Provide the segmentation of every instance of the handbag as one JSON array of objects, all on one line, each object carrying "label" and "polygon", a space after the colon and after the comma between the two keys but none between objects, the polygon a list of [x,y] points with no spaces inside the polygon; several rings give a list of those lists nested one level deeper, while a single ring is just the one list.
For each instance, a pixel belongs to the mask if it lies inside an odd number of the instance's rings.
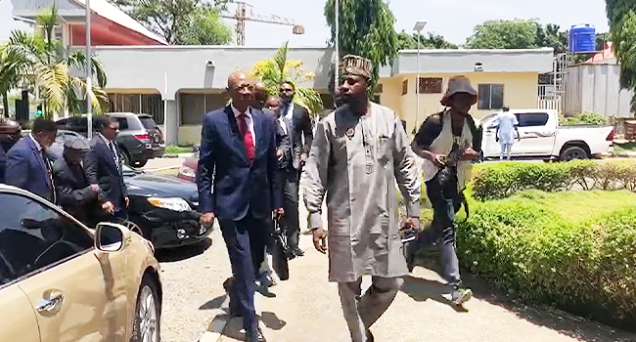
[{"label": "handbag", "polygon": [[292,252],[287,242],[287,238],[282,229],[278,217],[274,216],[273,219],[274,228],[272,233],[273,237],[273,244],[271,253],[273,265],[272,266],[278,277],[282,281],[289,280],[289,268],[288,261],[294,257]]}]

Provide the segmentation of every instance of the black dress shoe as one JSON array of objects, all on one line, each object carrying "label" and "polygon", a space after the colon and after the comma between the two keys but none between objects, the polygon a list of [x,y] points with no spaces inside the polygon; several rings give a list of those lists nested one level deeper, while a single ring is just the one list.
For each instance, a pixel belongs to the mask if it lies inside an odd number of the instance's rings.
[{"label": "black dress shoe", "polygon": [[256,328],[258,329],[253,329],[246,331],[246,342],[266,342],[266,340],[262,333],[261,328]]},{"label": "black dress shoe", "polygon": [[366,334],[367,336],[367,342],[374,342],[374,337],[370,330],[367,330]]},{"label": "black dress shoe", "polygon": [[294,256],[300,257],[304,256],[304,252],[299,248],[295,248],[294,250],[293,248],[293,252]]}]

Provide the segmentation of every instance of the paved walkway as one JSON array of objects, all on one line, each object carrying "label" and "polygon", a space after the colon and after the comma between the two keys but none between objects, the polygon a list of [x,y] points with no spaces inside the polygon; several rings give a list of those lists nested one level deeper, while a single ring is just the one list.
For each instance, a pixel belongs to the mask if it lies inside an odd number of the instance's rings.
[{"label": "paved walkway", "polygon": [[[465,311],[458,311],[448,305],[441,295],[444,288],[441,277],[431,269],[438,268],[433,260],[426,265],[420,265],[408,279],[390,308],[372,328],[376,341],[391,342],[456,341],[487,342],[511,342],[626,341],[636,341],[636,335],[615,330],[553,309],[528,307],[495,295],[494,291],[477,279],[466,277],[465,281],[474,289],[475,297],[465,305]],[[336,285],[327,281],[328,267],[327,256],[321,254],[313,248],[310,235],[303,235],[300,246],[306,251],[306,256],[290,261],[290,279],[271,288],[278,298],[266,298],[256,294],[256,306],[262,320],[263,331],[269,342],[350,342],[347,328],[342,315]],[[226,325],[227,315],[219,310],[200,342],[230,342],[243,340],[240,319],[233,319]],[[365,289],[369,284],[369,278],[362,283]],[[216,299],[218,306],[222,300]]]}]

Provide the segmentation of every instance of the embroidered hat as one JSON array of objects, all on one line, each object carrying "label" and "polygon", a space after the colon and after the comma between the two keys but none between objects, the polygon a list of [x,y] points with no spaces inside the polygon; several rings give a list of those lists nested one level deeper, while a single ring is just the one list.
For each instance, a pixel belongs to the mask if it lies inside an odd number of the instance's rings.
[{"label": "embroidered hat", "polygon": [[359,56],[353,55],[347,55],[343,57],[342,62],[340,66],[343,75],[355,75],[370,79],[372,74],[372,62],[368,59]]},{"label": "embroidered hat", "polygon": [[461,75],[449,78],[447,90],[445,94],[441,100],[441,104],[445,106],[450,106],[450,98],[454,95],[460,93],[465,93],[469,94],[473,96],[473,105],[477,103],[477,92],[471,85],[470,80],[465,76]]}]

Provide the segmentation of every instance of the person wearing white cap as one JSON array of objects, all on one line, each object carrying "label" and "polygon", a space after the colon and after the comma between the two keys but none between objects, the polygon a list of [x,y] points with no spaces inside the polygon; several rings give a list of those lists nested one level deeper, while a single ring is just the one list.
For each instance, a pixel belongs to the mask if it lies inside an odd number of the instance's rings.
[{"label": "person wearing white cap", "polygon": [[[447,91],[440,102],[446,107],[442,112],[429,116],[421,126],[412,143],[412,148],[415,153],[424,159],[422,167],[426,184],[426,191],[434,211],[432,231],[421,233],[414,247],[419,247],[427,236],[425,233],[432,233],[432,237],[442,236],[441,248],[443,272],[443,276],[451,287],[451,293],[446,296],[452,304],[460,306],[472,297],[472,291],[462,287],[456,250],[456,237],[455,215],[463,204],[466,205],[463,192],[469,179],[473,161],[479,157],[482,135],[469,112],[471,108],[477,101],[477,93],[466,76],[456,76],[449,79]],[[409,271],[413,269],[414,256],[418,248],[409,247],[408,263]]]},{"label": "person wearing white cap", "polygon": [[[365,58],[349,55],[344,57],[343,70],[338,93],[342,105],[319,122],[302,182],[306,207],[309,213],[314,245],[319,252],[326,253],[326,240],[328,235],[329,265],[329,280],[337,283],[343,311],[353,342],[366,342],[374,340],[370,328],[388,308],[394,299],[408,272],[405,259],[401,251],[402,243],[399,233],[396,181],[407,206],[409,226],[419,230],[420,200],[421,185],[418,179],[414,155],[409,147],[409,140],[398,115],[390,109],[369,101],[368,92],[371,82],[371,62]],[[372,284],[365,294],[361,294],[361,280],[363,275],[372,275]],[[326,194],[327,204],[328,231],[322,226],[321,209]]]}]

